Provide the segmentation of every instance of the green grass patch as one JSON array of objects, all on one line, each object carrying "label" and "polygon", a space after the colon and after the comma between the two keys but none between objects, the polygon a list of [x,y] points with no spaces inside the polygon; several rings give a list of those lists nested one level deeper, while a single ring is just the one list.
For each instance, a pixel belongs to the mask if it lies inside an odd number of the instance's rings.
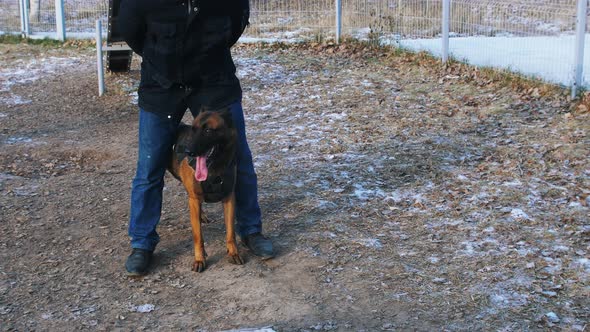
[{"label": "green grass patch", "polygon": [[19,35],[1,34],[0,37],[0,43],[3,44],[22,44],[20,43],[35,45],[39,45],[51,47],[57,47],[65,44],[61,41],[47,38],[42,39],[38,39],[24,38]]},{"label": "green grass patch", "polygon": [[95,40],[77,39],[68,39],[62,43],[62,41],[49,38],[37,39],[29,38],[25,38],[19,35],[5,34],[0,34],[0,44],[24,44],[40,46],[50,48],[95,48]]}]

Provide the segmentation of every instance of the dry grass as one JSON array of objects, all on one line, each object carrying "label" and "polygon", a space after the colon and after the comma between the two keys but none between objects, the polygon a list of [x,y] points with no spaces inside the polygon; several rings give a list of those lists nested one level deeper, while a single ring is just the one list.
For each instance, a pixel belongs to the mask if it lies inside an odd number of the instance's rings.
[{"label": "dry grass", "polygon": [[[247,128],[258,176],[265,231],[273,239],[280,256],[263,263],[250,256],[244,266],[236,267],[223,263],[223,224],[217,221],[205,227],[212,265],[198,277],[188,270],[191,262],[190,234],[184,188],[171,180],[167,182],[157,265],[146,279],[133,281],[123,278],[123,261],[129,250],[125,227],[128,214],[129,186],[135,164],[137,117],[128,95],[138,83],[137,63],[129,76],[108,76],[109,95],[97,99],[92,50],[83,49],[75,64],[28,81],[14,76],[36,70],[40,59],[70,58],[72,49],[49,49],[36,45],[8,45],[0,55],[2,77],[15,82],[0,97],[23,96],[32,103],[6,106],[2,112],[0,167],[0,231],[4,236],[0,251],[0,312],[4,326],[18,330],[111,329],[212,330],[271,325],[284,331],[309,330],[562,330],[583,331],[589,322],[590,268],[588,261],[590,173],[588,168],[590,119],[587,99],[572,105],[565,90],[454,63],[444,67],[431,57],[356,43],[292,45],[243,45],[233,50],[243,87]],[[128,307],[150,303],[156,307],[151,313],[132,312]],[[219,209],[206,207],[213,220],[219,220]]]},{"label": "dry grass", "polygon": [[[265,142],[254,151],[259,156],[273,154],[272,160],[260,159],[260,167],[269,170],[264,176],[265,189],[281,203],[271,207],[272,230],[287,236],[291,229],[306,230],[297,240],[312,254],[327,259],[322,278],[335,293],[333,301],[375,308],[386,317],[390,312],[384,308],[406,302],[419,317],[422,313],[450,330],[563,328],[582,331],[587,323],[589,270],[587,265],[588,213],[590,186],[588,168],[590,117],[586,106],[569,103],[566,90],[534,81],[455,63],[444,66],[427,54],[410,54],[354,43],[340,46],[320,44],[290,48],[278,45],[268,46],[273,52],[256,51],[276,74],[280,67],[286,79],[246,91],[254,140]],[[267,72],[245,78],[245,86],[259,87]],[[397,328],[409,327],[395,318],[389,318]],[[554,312],[561,320],[552,322]]]}]

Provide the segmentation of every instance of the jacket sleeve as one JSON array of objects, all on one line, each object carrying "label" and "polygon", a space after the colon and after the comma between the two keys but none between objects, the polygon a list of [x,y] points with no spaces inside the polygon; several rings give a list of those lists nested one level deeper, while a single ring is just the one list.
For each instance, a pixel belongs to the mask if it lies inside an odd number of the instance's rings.
[{"label": "jacket sleeve", "polygon": [[140,4],[142,0],[122,0],[119,9],[119,15],[117,19],[118,28],[123,38],[133,51],[141,56],[143,49],[143,44],[146,31],[146,26],[145,19],[142,8],[143,8]]},{"label": "jacket sleeve", "polygon": [[249,0],[238,0],[238,6],[237,10],[233,11],[231,16],[232,30],[232,34],[229,46],[233,46],[238,40],[243,33],[247,25],[249,25],[250,7]]}]

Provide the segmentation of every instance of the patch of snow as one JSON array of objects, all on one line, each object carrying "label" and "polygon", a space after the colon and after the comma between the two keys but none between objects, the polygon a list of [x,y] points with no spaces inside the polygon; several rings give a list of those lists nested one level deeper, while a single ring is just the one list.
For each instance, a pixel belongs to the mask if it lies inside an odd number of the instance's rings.
[{"label": "patch of snow", "polygon": [[555,297],[557,296],[557,292],[553,291],[543,291],[540,293],[548,297]]},{"label": "patch of snow", "polygon": [[[480,36],[450,38],[450,54],[457,59],[466,61],[476,66],[503,68],[540,78],[557,84],[570,85],[573,81],[573,75],[570,70],[574,65],[574,57],[570,55],[575,43],[575,35],[564,34],[557,36],[517,37],[511,36],[488,37]],[[440,39],[423,39],[403,40],[399,41],[399,46],[417,51],[426,51],[440,57],[442,53]],[[586,87],[590,82],[590,71],[584,70],[584,83]],[[584,57],[584,68],[590,68],[590,57]],[[590,34],[586,34],[586,44],[590,43]],[[397,44],[395,41],[389,44]]]},{"label": "patch of snow", "polygon": [[136,91],[133,92],[128,95],[132,97],[131,103],[132,101],[132,104],[137,105],[138,103],[138,92]]},{"label": "patch of snow", "polygon": [[12,180],[21,179],[21,177],[6,173],[0,173],[0,182],[8,180]]},{"label": "patch of snow", "polygon": [[586,258],[580,258],[576,260],[575,260],[573,264],[571,264],[575,267],[578,267],[583,269],[587,272],[590,273],[590,259]]},{"label": "patch of snow", "polygon": [[553,323],[557,323],[560,321],[560,317],[559,319],[558,315],[553,312],[550,312],[545,315],[550,322]]},{"label": "patch of snow", "polygon": [[282,36],[288,40],[293,40],[291,39],[297,38],[310,33],[311,32],[313,32],[313,30],[309,28],[301,28],[296,30],[290,31],[286,31],[281,33]]},{"label": "patch of snow", "polygon": [[528,203],[527,201],[527,206],[531,207],[542,206],[546,205],[546,201],[543,198],[539,192],[533,190],[532,189],[530,194],[526,196]]},{"label": "patch of snow", "polygon": [[433,264],[435,264],[439,262],[440,260],[439,258],[435,256],[432,256],[428,258],[428,261]]},{"label": "patch of snow", "polygon": [[326,232],[323,233],[323,236],[333,239],[337,237],[337,235],[335,233],[326,231]]},{"label": "patch of snow", "polygon": [[[33,57],[26,61],[20,60],[13,63],[10,67],[0,68],[0,92],[10,92],[13,85],[26,85],[44,77],[63,72],[65,68],[70,68],[79,65],[82,61],[77,57],[62,58],[56,57],[51,57],[37,58]],[[31,101],[10,93],[11,97],[4,97],[0,98],[0,103],[5,104],[12,105],[29,104]]]},{"label": "patch of snow", "polygon": [[531,219],[528,214],[526,214],[523,210],[516,208],[515,208],[510,211],[510,215],[513,219],[518,220],[529,220]]},{"label": "patch of snow", "polygon": [[495,255],[507,251],[506,246],[502,245],[495,239],[490,236],[480,240],[478,239],[471,239],[460,243],[462,247],[461,251],[464,255],[478,257],[476,256]]},{"label": "patch of snow", "polygon": [[29,104],[33,101],[26,99],[24,99],[20,96],[10,93],[10,97],[0,97],[0,104],[13,105],[20,105]]},{"label": "patch of snow", "polygon": [[369,238],[365,239],[359,239],[354,242],[356,242],[366,247],[379,249],[382,248],[382,244],[379,239],[374,239]]},{"label": "patch of snow", "polygon": [[529,295],[516,292],[512,291],[513,292],[504,292],[492,294],[490,297],[490,301],[493,306],[498,308],[503,309],[518,307],[526,305],[528,302]]},{"label": "patch of snow", "polygon": [[576,201],[573,201],[568,204],[569,209],[570,208],[579,209],[585,208],[584,207],[580,202]]},{"label": "patch of snow", "polygon": [[469,181],[469,178],[464,175],[460,174],[459,174],[455,177],[460,181]]},{"label": "patch of snow", "polygon": [[[302,71],[290,71],[283,66],[275,62],[273,56],[269,56],[266,58],[236,58],[235,62],[237,69],[237,76],[243,79],[255,79],[267,85],[288,84],[292,83],[294,79],[303,73]],[[276,95],[279,100],[284,96]]]},{"label": "patch of snow", "polygon": [[520,242],[516,243],[517,248],[515,250],[519,255],[519,256],[523,257],[528,255],[531,254],[535,254],[538,250],[537,248],[533,248],[524,241],[518,241]]},{"label": "patch of snow", "polygon": [[483,221],[487,218],[488,218],[491,213],[488,211],[474,211],[467,216],[465,221],[468,222],[475,223]]},{"label": "patch of snow", "polygon": [[543,259],[546,263],[547,265],[542,269],[547,273],[553,275],[557,274],[558,273],[562,270],[562,264],[561,259],[554,259],[550,257],[543,257]]},{"label": "patch of snow", "polygon": [[268,105],[260,106],[258,108],[259,110],[264,111],[270,110],[273,107],[272,104],[266,104]]},{"label": "patch of snow", "polygon": [[405,200],[405,198],[406,196],[402,193],[398,191],[395,191],[385,197],[384,200],[385,201],[387,202],[400,203]]},{"label": "patch of snow", "polygon": [[286,25],[292,22],[293,22],[294,18],[292,17],[278,17],[277,19],[277,23],[281,25]]},{"label": "patch of snow", "polygon": [[502,183],[503,186],[513,187],[517,187],[522,186],[522,182],[521,182],[518,180],[512,180],[514,181],[510,181]]},{"label": "patch of snow", "polygon": [[38,195],[37,191],[39,187],[38,185],[24,185],[26,186],[19,187],[12,189],[13,193],[17,196],[36,196]]},{"label": "patch of snow", "polygon": [[553,249],[554,251],[564,253],[569,251],[570,249],[569,247],[562,245],[557,245],[553,247]]},{"label": "patch of snow", "polygon": [[343,113],[337,113],[325,114],[324,117],[334,120],[344,120],[348,117],[347,116],[346,112],[341,112]]},{"label": "patch of snow", "polygon": [[467,256],[471,256],[475,255],[475,249],[474,244],[468,241],[463,241],[465,242],[461,242],[461,244],[463,247],[463,253],[467,255]]},{"label": "patch of snow", "polygon": [[460,225],[464,223],[464,221],[460,219],[450,219],[447,218],[443,219],[435,219],[430,222],[428,222],[426,226],[429,228],[436,228],[450,226],[455,226]]},{"label": "patch of snow", "polygon": [[82,316],[92,314],[96,312],[97,310],[97,306],[95,305],[91,305],[93,306],[83,307],[77,308],[72,310],[74,316]]},{"label": "patch of snow", "polygon": [[354,190],[352,194],[352,196],[356,197],[357,199],[365,201],[375,197],[381,196],[385,196],[385,194],[381,189],[377,188],[373,189],[368,189],[364,187],[367,186],[367,183],[361,184],[362,183],[357,183],[353,185],[355,189]]},{"label": "patch of snow", "polygon": [[318,209],[322,210],[325,209],[332,209],[338,206],[333,202],[324,200],[318,200],[318,201],[315,207]]},{"label": "patch of snow", "polygon": [[433,283],[442,284],[447,283],[448,280],[445,278],[438,277],[433,279],[432,280]]},{"label": "patch of snow", "polygon": [[[66,27],[67,37],[69,39],[95,40],[96,34],[94,24],[94,20],[93,20],[85,25],[92,25],[94,27],[89,29],[91,30],[83,29],[88,31],[86,32],[76,32],[70,31],[70,27]],[[56,34],[53,32],[36,31],[29,34],[28,38],[37,40],[46,39],[54,39]],[[103,29],[103,38],[106,39],[107,35],[106,29]],[[13,33],[6,31],[0,31],[0,34],[13,34]],[[20,33],[17,34],[20,35]]]},{"label": "patch of snow", "polygon": [[34,141],[30,138],[26,137],[9,137],[9,138],[5,140],[5,143],[10,145],[17,144],[26,143],[30,143]]},{"label": "patch of snow", "polygon": [[151,304],[145,304],[141,305],[135,306],[130,306],[129,311],[133,312],[144,313],[148,313],[155,310],[155,305]]},{"label": "patch of snow", "polygon": [[222,332],[277,332],[271,327],[263,327],[261,328],[242,328],[229,330],[221,331]]}]

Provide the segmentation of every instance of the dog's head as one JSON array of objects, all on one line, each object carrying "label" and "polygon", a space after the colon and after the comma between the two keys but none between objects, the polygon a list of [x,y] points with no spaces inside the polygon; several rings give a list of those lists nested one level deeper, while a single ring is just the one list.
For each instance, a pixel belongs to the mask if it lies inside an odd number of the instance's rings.
[{"label": "dog's head", "polygon": [[227,111],[215,112],[217,111],[203,111],[194,120],[192,126],[189,141],[186,147],[189,153],[197,158],[196,173],[198,178],[200,173],[201,178],[206,178],[208,174],[216,175],[222,174],[235,157],[237,140],[237,134],[231,119],[231,114]]}]

